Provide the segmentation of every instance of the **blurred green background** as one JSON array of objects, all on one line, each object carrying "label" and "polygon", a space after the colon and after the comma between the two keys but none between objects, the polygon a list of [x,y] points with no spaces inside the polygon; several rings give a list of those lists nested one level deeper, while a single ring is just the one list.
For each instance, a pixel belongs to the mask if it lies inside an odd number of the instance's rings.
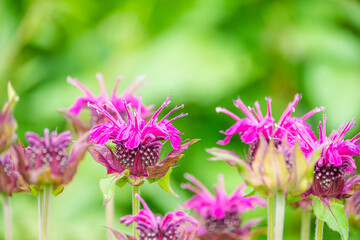
[{"label": "blurred green background", "polygon": [[[215,107],[222,106],[243,116],[231,103],[239,95],[248,106],[258,99],[265,110],[264,96],[272,96],[274,113],[277,118],[296,93],[303,93],[303,99],[298,106],[294,115],[299,116],[317,106],[326,106],[328,133],[341,123],[360,114],[360,4],[356,1],[327,1],[301,0],[297,1],[225,0],[197,0],[167,1],[163,0],[111,1],[87,0],[0,0],[0,103],[6,101],[6,84],[10,79],[21,99],[14,112],[19,126],[18,135],[23,141],[26,130],[41,133],[45,127],[62,130],[71,128],[56,110],[71,105],[82,92],[65,82],[68,75],[77,78],[95,93],[100,93],[95,74],[102,71],[109,93],[117,76],[122,75],[124,79],[120,86],[120,93],[137,75],[146,74],[147,85],[139,91],[145,103],[160,106],[168,94],[172,96],[172,106],[184,103],[188,117],[176,120],[175,126],[185,133],[184,138],[202,138],[201,142],[197,143],[185,152],[185,156],[173,170],[172,184],[180,199],[163,191],[155,184],[145,184],[141,189],[141,194],[155,213],[163,213],[174,210],[192,194],[179,188],[185,172],[193,174],[210,188],[217,180],[217,173],[224,173],[228,192],[233,191],[242,181],[235,170],[222,162],[210,162],[206,160],[209,156],[203,149],[216,146],[216,141],[224,137],[218,132],[227,128],[233,123],[229,116],[215,113]],[[105,175],[105,168],[87,156],[80,166],[73,182],[57,197],[51,200],[49,240],[95,239],[105,239],[105,216],[98,182]],[[12,200],[15,239],[37,239],[38,234],[37,201],[35,197],[23,193],[14,195]],[[118,222],[119,218],[131,212],[131,187],[116,189],[116,230],[132,231]],[[301,211],[288,208],[286,212],[285,229],[285,239],[299,239]],[[227,148],[244,155],[245,146],[235,136]],[[338,233],[333,233],[326,227],[323,239],[340,239]],[[245,217],[261,216],[266,219],[266,209],[258,209]],[[315,127],[321,118],[321,113],[309,120]],[[3,219],[0,217],[0,239],[3,239]],[[359,239],[359,230],[353,229],[352,239]],[[348,133],[348,137],[354,136],[359,130],[358,126]]]}]

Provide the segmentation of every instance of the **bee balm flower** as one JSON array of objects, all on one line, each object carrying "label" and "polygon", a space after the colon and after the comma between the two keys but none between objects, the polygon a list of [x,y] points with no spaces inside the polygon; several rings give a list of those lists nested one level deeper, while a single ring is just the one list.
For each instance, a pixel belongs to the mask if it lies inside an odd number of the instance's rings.
[{"label": "bee balm flower", "polygon": [[329,144],[322,149],[321,155],[315,166],[313,183],[310,189],[301,196],[306,197],[310,195],[310,194],[325,198],[336,198],[340,199],[349,197],[353,194],[355,190],[360,189],[360,175],[351,175],[356,168],[355,159],[354,161],[353,156],[360,156],[360,133],[351,139],[344,140],[346,132],[350,130],[355,124],[354,120],[350,120],[347,124],[342,124],[337,131],[332,132],[328,138],[326,135],[326,117],[323,115],[323,123],[319,122],[320,135],[318,141],[309,141],[304,135],[303,137],[306,141],[305,147],[309,149],[313,149],[319,145],[325,143]]},{"label": "bee balm flower", "polygon": [[224,180],[222,175],[219,175],[219,185],[213,189],[215,189],[215,196],[199,181],[191,175],[187,174],[185,177],[193,184],[182,184],[182,188],[188,189],[196,194],[184,204],[184,207],[196,211],[202,217],[200,222],[202,226],[198,231],[198,236],[202,239],[236,239],[250,236],[251,234],[250,228],[258,224],[260,220],[252,220],[245,224],[242,221],[241,214],[251,209],[254,209],[259,206],[265,206],[266,204],[262,198],[255,196],[245,197],[243,192],[245,185],[241,185],[234,193],[229,196],[226,193],[224,187]]},{"label": "bee balm flower", "polygon": [[[222,108],[217,108],[217,112],[224,112],[236,120],[235,124],[223,133],[228,136],[223,140],[217,142],[222,145],[229,143],[231,137],[235,134],[239,134],[243,142],[249,144],[248,160],[244,160],[233,152],[217,148],[208,149],[208,152],[215,156],[208,160],[225,160],[231,165],[237,167],[244,180],[259,191],[271,197],[279,191],[285,193],[300,194],[308,189],[312,179],[311,173],[317,157],[317,151],[312,151],[306,152],[301,148],[302,136],[299,132],[299,128],[312,140],[316,139],[310,125],[304,121],[314,114],[322,110],[324,108],[316,108],[300,118],[290,117],[301,97],[298,93],[293,100],[295,101],[289,103],[276,125],[272,116],[271,109],[271,98],[266,98],[268,110],[265,116],[262,113],[259,104],[255,102],[255,108],[247,108],[239,98],[235,101],[235,105],[243,111],[246,117],[240,118],[227,110]],[[319,144],[316,149],[321,148]]]},{"label": "bee balm flower", "polygon": [[56,131],[50,132],[49,129],[44,129],[44,137],[40,137],[37,133],[29,132],[25,135],[29,145],[26,149],[20,141],[20,146],[16,146],[19,162],[19,168],[18,170],[24,181],[24,185],[33,189],[31,186],[40,189],[42,188],[43,184],[52,184],[54,189],[65,184],[68,184],[72,179],[80,162],[83,158],[87,150],[86,137],[85,136],[74,143],[70,153],[68,153],[67,149],[72,139],[71,133],[68,130],[59,134]]},{"label": "bee balm flower", "polygon": [[196,220],[190,216],[181,211],[169,212],[163,217],[154,215],[154,214],[150,209],[143,199],[137,194],[135,196],[140,200],[144,208],[137,214],[133,216],[132,215],[126,216],[120,219],[120,223],[125,223],[127,226],[134,222],[138,223],[136,227],[140,233],[140,237],[137,239],[133,237],[129,236],[127,238],[119,232],[112,230],[116,237],[120,240],[126,239],[141,240],[146,240],[150,239],[159,240],[190,240],[194,239],[194,235],[197,229],[198,224]]},{"label": "bee balm flower", "polygon": [[[158,120],[159,114],[170,102],[168,97],[160,108],[155,113],[148,122],[140,116],[141,104],[138,105],[137,112],[133,113],[131,103],[123,102],[129,119],[126,123],[118,113],[116,119],[107,111],[102,106],[93,106],[96,110],[110,120],[94,127],[90,132],[89,139],[95,143],[103,146],[109,140],[116,144],[115,154],[105,147],[98,146],[90,148],[90,152],[95,160],[106,166],[108,170],[108,174],[115,172],[122,172],[127,168],[132,175],[143,177],[150,177],[152,171],[158,168],[157,164],[159,159],[160,153],[164,140],[169,140],[174,150],[159,164],[166,165],[168,160],[174,160],[173,157],[177,156],[194,141],[191,141],[181,145],[181,132],[172,125],[173,121],[188,114],[181,114],[169,120],[166,118],[176,110],[184,106],[176,107],[160,120]],[[110,102],[108,107],[112,109],[115,108]],[[159,175],[165,174],[167,170]]]}]

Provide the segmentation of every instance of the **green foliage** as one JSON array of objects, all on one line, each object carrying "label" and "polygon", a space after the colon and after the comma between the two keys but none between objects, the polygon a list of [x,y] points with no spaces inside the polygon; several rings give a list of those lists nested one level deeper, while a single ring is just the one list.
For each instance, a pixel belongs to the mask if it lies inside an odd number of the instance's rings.
[{"label": "green foliage", "polygon": [[349,226],[347,217],[344,210],[344,206],[341,200],[333,199],[332,201],[325,199],[325,200],[321,198],[316,196],[312,196],[312,203],[315,216],[326,223],[333,231],[337,231],[340,235],[342,240],[348,240],[349,236]]},{"label": "green foliage", "polygon": [[[18,125],[17,135],[25,143],[25,131],[41,133],[45,127],[60,131],[69,128],[64,118],[56,110],[69,107],[82,92],[65,82],[68,75],[77,78],[96,94],[100,92],[95,76],[96,72],[103,72],[109,93],[118,75],[123,75],[124,79],[119,86],[119,94],[123,91],[133,78],[141,74],[146,74],[148,84],[139,91],[145,103],[159,106],[168,94],[172,95],[172,106],[185,104],[184,112],[189,113],[188,117],[176,120],[175,124],[184,134],[184,139],[202,138],[202,141],[190,147],[172,170],[171,183],[179,198],[173,197],[154,184],[142,184],[141,194],[155,212],[160,213],[173,210],[192,195],[179,187],[185,172],[190,172],[210,188],[216,181],[218,173],[224,173],[227,191],[233,191],[242,180],[237,171],[223,162],[210,162],[206,160],[209,156],[203,149],[216,147],[216,141],[224,137],[218,132],[233,124],[233,120],[224,115],[215,113],[215,107],[222,106],[242,116],[231,103],[239,94],[247,106],[258,100],[264,110],[264,96],[272,96],[274,115],[278,117],[296,93],[303,93],[303,98],[293,116],[300,116],[316,106],[326,106],[328,133],[346,119],[360,116],[360,93],[360,4],[355,1],[341,1],[295,0],[287,1],[187,0],[170,2],[162,0],[117,1],[73,0],[54,1],[38,0],[2,0],[0,6],[0,104],[7,100],[6,86],[9,79],[20,98],[15,109],[15,115]],[[72,183],[52,201],[50,232],[51,240],[94,239],[105,239],[102,199],[98,183],[103,176],[105,169],[89,157],[82,162]],[[14,240],[37,239],[37,219],[36,199],[24,194],[14,194],[12,201],[14,216],[14,229],[22,229],[14,232]],[[131,213],[131,188],[128,183],[116,192],[116,219]],[[297,239],[300,233],[297,221],[285,221],[285,240]],[[226,148],[240,155],[245,159],[244,146],[235,136]],[[307,121],[315,127],[322,117],[319,113]],[[298,211],[287,208],[285,213],[294,218],[300,218]],[[266,218],[266,210],[259,209],[250,216]],[[119,231],[131,232],[117,221],[115,227]],[[331,230],[325,228],[324,236],[333,236]],[[359,129],[359,125],[347,136],[352,137]],[[0,238],[4,229],[0,227]],[[0,217],[0,226],[4,223]],[[61,228],[61,235],[56,232]]]}]

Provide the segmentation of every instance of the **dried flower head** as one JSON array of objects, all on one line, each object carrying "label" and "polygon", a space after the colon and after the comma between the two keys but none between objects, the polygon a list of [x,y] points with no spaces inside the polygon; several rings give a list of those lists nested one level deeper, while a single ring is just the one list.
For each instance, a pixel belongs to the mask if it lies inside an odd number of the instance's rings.
[{"label": "dried flower head", "polygon": [[[123,101],[130,103],[134,106],[138,106],[140,104],[140,114],[143,116],[149,116],[153,106],[148,107],[146,106],[139,102],[139,98],[135,97],[134,94],[137,90],[143,86],[143,83],[141,83],[143,76],[136,78],[120,96],[116,95],[119,84],[122,78],[120,77],[117,79],[114,88],[110,97],[108,97],[105,86],[103,76],[98,72],[97,77],[99,82],[101,91],[101,96],[96,96],[89,91],[82,83],[75,79],[68,77],[68,82],[73,85],[79,88],[83,92],[85,96],[78,98],[72,106],[68,109],[64,109],[60,110],[68,120],[68,121],[72,123],[76,131],[80,135],[96,125],[103,123],[106,119],[103,115],[99,115],[95,109],[88,106],[96,104],[103,106],[111,115],[116,116],[114,110],[122,116],[123,118],[126,117],[126,109],[123,104]],[[82,112],[83,109],[88,109],[91,114],[90,120],[88,124],[83,123],[77,116]],[[104,104],[111,102],[114,107],[114,109],[109,108]]]},{"label": "dried flower head", "polygon": [[201,219],[198,221],[201,223],[201,227],[198,231],[198,236],[202,239],[235,239],[247,237],[251,235],[250,228],[258,224],[260,220],[252,220],[245,224],[244,224],[240,215],[251,209],[254,209],[259,206],[265,206],[266,202],[262,198],[255,196],[245,197],[243,191],[245,187],[244,183],[229,196],[227,195],[225,191],[223,175],[219,175],[219,186],[214,186],[215,196],[198,180],[193,176],[187,173],[184,177],[192,183],[182,184],[182,188],[188,189],[196,194],[184,204],[184,207],[195,211],[200,214]]},{"label": "dried flower head", "polygon": [[10,150],[8,150],[2,157],[0,154],[0,194],[5,194],[11,196],[13,192],[16,192],[20,190],[17,186],[17,179],[16,164],[16,160]]},{"label": "dried flower head", "polygon": [[12,87],[11,83],[9,81],[8,86],[8,100],[4,105],[1,110],[0,115],[0,153],[6,151],[16,138],[15,130],[17,129],[17,124],[13,115],[13,110],[15,106],[15,105],[19,98],[18,96]]},{"label": "dried flower head", "polygon": [[[150,239],[159,240],[193,240],[196,232],[198,224],[196,220],[182,211],[169,212],[163,217],[154,215],[154,214],[150,209],[143,199],[137,194],[135,196],[140,200],[144,208],[138,214],[126,216],[120,219],[120,223],[125,223],[127,226],[134,222],[138,223],[136,227],[140,233],[138,240],[146,240]],[[122,234],[112,229],[115,236],[120,240],[126,239]],[[136,239],[136,238],[129,236],[128,235],[127,239]]]},{"label": "dried flower head", "polygon": [[23,184],[29,191],[43,188],[43,184],[52,184],[54,189],[58,187],[69,183],[73,177],[81,160],[83,159],[87,149],[87,145],[86,142],[87,136],[85,135],[73,144],[70,154],[67,150],[72,139],[71,133],[68,130],[59,134],[56,131],[50,132],[49,129],[44,129],[44,137],[40,137],[37,133],[29,132],[25,135],[29,145],[26,149],[19,140],[19,146],[16,146],[19,163],[19,172],[21,175],[23,180]]}]

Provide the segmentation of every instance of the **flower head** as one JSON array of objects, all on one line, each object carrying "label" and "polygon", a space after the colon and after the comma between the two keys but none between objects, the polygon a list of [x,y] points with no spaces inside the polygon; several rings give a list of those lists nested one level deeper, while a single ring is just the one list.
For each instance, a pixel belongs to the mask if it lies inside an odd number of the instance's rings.
[{"label": "flower head", "polygon": [[68,130],[59,134],[56,131],[50,132],[49,129],[44,129],[44,137],[40,137],[37,133],[29,132],[25,135],[29,145],[26,149],[21,142],[19,146],[16,147],[19,161],[19,172],[24,180],[24,184],[28,186],[34,186],[41,189],[44,184],[53,184],[54,189],[61,185],[68,184],[72,179],[81,160],[84,158],[87,148],[86,140],[87,136],[85,135],[73,144],[72,150],[69,154],[67,150],[72,139],[71,133]]},{"label": "flower head", "polygon": [[354,120],[350,120],[347,124],[342,123],[338,130],[334,131],[327,138],[326,133],[326,118],[324,114],[323,118],[323,122],[319,124],[320,135],[318,140],[310,140],[304,133],[302,139],[303,139],[302,146],[303,149],[312,150],[321,144],[325,145],[322,150],[320,157],[315,166],[314,171],[314,179],[311,188],[301,196],[306,197],[310,195],[310,194],[325,198],[336,198],[340,199],[350,197],[360,186],[360,175],[352,175],[356,169],[356,165],[353,156],[360,156],[360,148],[359,144],[360,140],[360,133],[351,139],[344,140],[345,135],[355,124]]},{"label": "flower head", "polygon": [[[133,114],[131,103],[123,102],[129,120],[126,123],[118,113],[116,119],[104,108],[100,106],[93,106],[97,111],[108,119],[108,121],[94,127],[90,132],[89,139],[96,144],[103,145],[110,140],[116,144],[115,156],[106,159],[107,163],[98,161],[106,166],[109,174],[116,172],[122,172],[127,169],[134,175],[145,177],[149,177],[149,168],[157,165],[164,140],[169,140],[174,150],[169,157],[173,157],[181,153],[189,144],[181,146],[181,140],[180,136],[181,132],[171,124],[176,119],[188,115],[183,113],[169,120],[167,119],[171,113],[184,106],[176,107],[160,120],[158,120],[159,114],[170,102],[169,97],[155,113],[148,122],[140,115],[141,107],[141,101],[138,105],[137,111]],[[108,103],[108,108],[112,109],[115,107],[110,103]],[[99,158],[92,154],[92,155],[97,162]],[[98,150],[102,149],[106,152],[105,148],[97,147]],[[91,154],[96,152],[90,149]]]},{"label": "flower head", "polygon": [[[192,240],[197,229],[198,224],[196,220],[182,211],[176,211],[167,213],[164,217],[154,215],[154,214],[150,209],[143,199],[137,194],[135,196],[140,200],[144,208],[139,213],[135,215],[131,215],[123,217],[120,220],[121,223],[125,223],[127,226],[134,222],[138,223],[136,227],[139,230],[140,234],[139,240],[148,240],[146,239],[163,240],[165,239],[170,240]],[[118,232],[113,230],[114,234],[120,239],[124,239],[119,237],[123,235]]]},{"label": "flower head", "polygon": [[13,114],[13,110],[15,106],[15,105],[19,98],[12,87],[10,81],[8,84],[8,100],[4,105],[1,110],[0,115],[0,153],[4,152],[11,144],[16,138],[15,130],[17,129],[17,124],[14,118]]},{"label": "flower head", "polygon": [[247,108],[239,98],[234,102],[237,107],[245,113],[246,117],[241,119],[234,114],[223,108],[217,108],[217,112],[224,112],[235,119],[236,123],[223,133],[227,135],[225,139],[218,142],[218,144],[224,145],[228,143],[234,134],[239,134],[243,142],[249,144],[248,160],[244,160],[234,153],[223,149],[213,148],[207,151],[215,156],[208,160],[225,160],[231,165],[237,167],[240,173],[247,183],[266,195],[271,196],[279,191],[296,195],[300,194],[306,190],[311,183],[312,179],[311,172],[316,162],[317,150],[322,147],[321,143],[309,152],[303,150],[301,143],[306,140],[301,139],[304,134],[298,134],[300,130],[306,134],[312,140],[316,139],[310,125],[304,121],[314,114],[324,109],[322,108],[316,108],[299,118],[291,117],[291,115],[302,96],[298,94],[294,97],[294,101],[289,103],[276,125],[271,112],[271,99],[267,98],[268,111],[264,117],[257,101],[254,108]]},{"label": "flower head", "polygon": [[[131,103],[123,102],[127,115],[128,121],[125,121],[118,112],[115,119],[103,106],[93,106],[97,111],[109,120],[92,128],[90,132],[89,138],[94,144],[88,149],[94,160],[107,167],[107,179],[111,178],[110,182],[113,186],[116,182],[118,186],[122,186],[127,182],[134,186],[138,186],[144,183],[143,177],[148,179],[150,183],[155,182],[164,177],[168,172],[170,175],[170,168],[183,156],[182,152],[198,140],[191,140],[181,145],[182,140],[180,136],[181,132],[172,125],[173,121],[188,114],[181,114],[169,120],[167,118],[176,110],[184,106],[176,107],[159,120],[159,114],[170,102],[169,97],[148,121],[140,115],[142,101],[139,101],[136,112],[133,112]],[[165,140],[169,140],[173,149],[163,160],[159,160],[162,147]],[[105,204],[111,199],[113,192],[109,193],[105,192],[108,187],[102,188]],[[110,139],[115,145],[115,151],[105,145]],[[171,188],[166,188],[160,184],[163,189],[175,195]],[[110,110],[115,108],[110,101],[107,106]],[[100,185],[109,182],[105,179],[101,179]]]},{"label": "flower head", "polygon": [[334,131],[327,137],[326,134],[326,117],[327,116],[323,115],[323,122],[319,122],[319,139],[315,138],[315,139],[310,136],[305,132],[297,128],[298,133],[301,135],[300,141],[301,147],[304,152],[311,152],[320,145],[325,145],[322,151],[321,157],[317,163],[319,168],[329,165],[346,169],[347,172],[353,172],[356,168],[355,159],[354,161],[353,156],[360,156],[360,133],[354,137],[350,139],[345,139],[345,135],[355,124],[355,120],[350,120],[346,123],[341,124],[338,130]]},{"label": "flower head", "polygon": [[[106,118],[102,115],[97,114],[96,110],[88,105],[92,105],[97,104],[103,106],[111,115],[115,116],[116,112],[125,118],[126,114],[126,109],[123,104],[123,101],[130,103],[134,106],[139,106],[139,98],[132,95],[144,84],[140,83],[143,78],[142,76],[137,78],[120,96],[116,96],[117,92],[118,86],[121,80],[121,77],[118,78],[115,84],[115,86],[110,97],[108,97],[102,75],[98,72],[97,76],[100,86],[101,92],[101,96],[96,96],[89,91],[82,83],[75,79],[68,77],[68,82],[73,85],[79,88],[83,92],[85,96],[78,98],[75,102],[69,109],[61,111],[65,116],[73,125],[78,134],[84,133],[95,125],[103,123]],[[89,124],[85,124],[77,117],[84,108],[90,110],[91,116]],[[140,102],[140,114],[143,116],[148,116],[152,110],[152,106],[147,107]],[[111,102],[114,107],[113,109],[108,108],[105,104]]]},{"label": "flower head", "polygon": [[5,153],[3,157],[1,155],[0,158],[0,193],[5,194],[11,196],[13,192],[19,191],[18,187],[17,186],[17,180],[16,165],[14,157],[10,152],[10,150]]},{"label": "flower head", "polygon": [[225,237],[232,239],[248,236],[250,235],[250,228],[255,225],[257,225],[259,221],[251,221],[250,224],[243,224],[240,215],[245,212],[251,209],[254,209],[259,206],[265,206],[266,202],[262,198],[255,196],[245,197],[243,191],[246,185],[242,185],[229,196],[226,193],[224,187],[224,180],[222,175],[219,175],[219,185],[214,187],[215,191],[215,196],[199,181],[189,173],[185,177],[193,184],[182,184],[182,187],[187,189],[195,193],[195,195],[185,203],[184,207],[198,212],[201,217],[202,226],[199,230],[197,234],[209,237],[212,236],[222,236],[223,238],[210,238],[213,239],[223,239]]}]

